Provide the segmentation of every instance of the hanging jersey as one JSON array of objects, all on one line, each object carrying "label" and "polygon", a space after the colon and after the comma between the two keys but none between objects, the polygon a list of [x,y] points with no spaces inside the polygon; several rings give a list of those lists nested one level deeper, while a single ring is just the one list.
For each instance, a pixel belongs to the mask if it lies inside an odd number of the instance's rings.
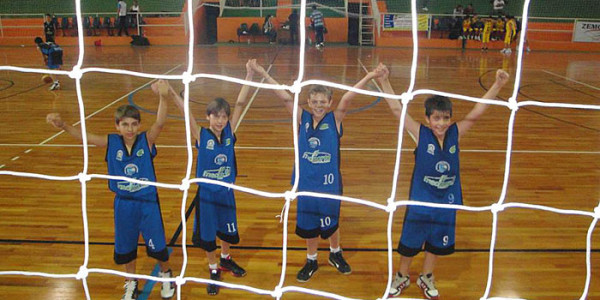
[{"label": "hanging jersey", "polygon": [[[156,177],[153,163],[153,159],[157,154],[155,146],[149,147],[146,132],[143,132],[137,136],[130,153],[129,153],[121,135],[113,134],[108,134],[108,145],[105,159],[107,163],[109,175],[128,177],[144,181],[151,181],[156,182]],[[150,195],[156,195],[157,191],[155,186],[135,183],[127,181],[117,180],[109,180],[109,188],[118,195],[124,197],[140,199],[150,199],[155,202],[157,197],[147,197]]]},{"label": "hanging jersey", "polygon": [[[342,190],[342,185],[340,169],[340,139],[343,133],[341,127],[339,134],[333,112],[328,112],[315,128],[313,126],[313,116],[307,111],[303,109],[301,119],[302,120],[299,130],[299,164],[300,168],[299,191],[304,191],[325,192],[333,194],[341,194]],[[292,184],[293,184],[295,176],[292,176]]]},{"label": "hanging jersey", "polygon": [[[418,145],[415,151],[415,164],[411,186],[410,195],[410,200],[446,204],[462,204],[462,194],[459,169],[459,159],[458,128],[455,122],[449,128],[444,139],[443,149],[441,148],[437,139],[431,129],[423,125],[420,126]],[[411,209],[416,208],[422,207],[411,207]]]},{"label": "hanging jersey", "polygon": [[[196,177],[221,181],[229,183],[234,183],[237,175],[237,167],[234,147],[236,139],[233,133],[229,121],[221,133],[220,143],[212,131],[206,128],[201,128],[200,137],[200,141],[195,144],[198,151]],[[203,183],[199,183],[200,187],[212,191],[217,191],[224,188],[221,186]]]}]

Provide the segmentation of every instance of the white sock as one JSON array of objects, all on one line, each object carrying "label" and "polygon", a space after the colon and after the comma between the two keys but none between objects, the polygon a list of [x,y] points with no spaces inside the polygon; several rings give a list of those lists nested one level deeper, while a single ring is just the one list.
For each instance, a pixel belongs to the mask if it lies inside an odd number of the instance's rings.
[{"label": "white sock", "polygon": [[230,259],[230,255],[228,254],[221,253],[221,258],[226,259]]},{"label": "white sock", "polygon": [[209,264],[209,269],[212,270],[216,270],[218,267],[218,265],[216,264]]},{"label": "white sock", "polygon": [[336,253],[341,251],[341,247],[337,246],[339,247],[335,248],[335,249],[330,247],[330,252],[335,253]]},{"label": "white sock", "polygon": [[307,254],[307,258],[311,260],[317,260],[317,253],[316,253],[313,255]]}]

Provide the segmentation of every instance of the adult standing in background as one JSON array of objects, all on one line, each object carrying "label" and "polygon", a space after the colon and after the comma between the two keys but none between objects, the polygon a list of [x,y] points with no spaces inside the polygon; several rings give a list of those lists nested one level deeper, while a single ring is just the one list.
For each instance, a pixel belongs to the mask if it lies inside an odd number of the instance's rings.
[{"label": "adult standing in background", "polygon": [[290,45],[294,45],[296,40],[298,40],[298,28],[299,16],[296,9],[293,9],[291,14],[288,16],[290,35]]},{"label": "adult standing in background", "polygon": [[129,34],[127,28],[127,5],[124,0],[119,0],[118,2],[118,6],[117,13],[119,20],[119,27],[118,36],[121,36],[121,34],[124,28],[124,30],[126,35],[129,36]]}]

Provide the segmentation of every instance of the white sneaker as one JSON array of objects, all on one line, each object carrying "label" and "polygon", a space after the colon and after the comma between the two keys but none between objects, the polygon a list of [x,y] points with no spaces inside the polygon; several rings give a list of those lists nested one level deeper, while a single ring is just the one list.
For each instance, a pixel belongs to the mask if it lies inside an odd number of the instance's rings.
[{"label": "white sneaker", "polygon": [[512,52],[513,51],[509,48],[510,49],[506,49],[505,53],[507,54],[511,54]]},{"label": "white sneaker", "polygon": [[55,81],[49,88],[49,90],[52,90],[50,91],[60,89],[60,85],[59,81]]},{"label": "white sneaker", "polygon": [[136,280],[126,280],[124,286],[124,293],[121,299],[122,300],[134,300],[138,298],[138,294],[139,292],[137,288],[138,286],[138,281]]},{"label": "white sneaker", "polygon": [[[175,292],[175,283],[173,282],[162,282],[161,287],[161,295],[162,299],[168,299],[172,298]],[[158,276],[161,278],[172,278],[172,272],[169,268],[169,270],[165,272],[159,272]]]},{"label": "white sneaker", "polygon": [[434,284],[434,277],[432,274],[424,275],[421,274],[418,279],[417,281],[417,285],[422,289],[423,293],[426,298],[431,300],[435,300],[439,299],[439,294]]},{"label": "white sneaker", "polygon": [[401,295],[402,291],[403,291],[410,286],[410,279],[408,275],[402,277],[400,272],[397,272],[392,282],[389,294],[390,297],[396,297]]}]

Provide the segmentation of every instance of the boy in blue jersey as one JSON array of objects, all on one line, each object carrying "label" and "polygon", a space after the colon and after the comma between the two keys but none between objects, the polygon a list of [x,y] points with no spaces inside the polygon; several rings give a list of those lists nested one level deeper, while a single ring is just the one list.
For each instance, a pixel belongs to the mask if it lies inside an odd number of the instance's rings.
[{"label": "boy in blue jersey", "polygon": [[[109,180],[109,187],[115,194],[114,205],[115,239],[114,262],[120,265],[124,265],[127,273],[135,274],[136,270],[137,246],[140,232],[145,240],[148,256],[155,258],[160,266],[159,278],[172,278],[172,272],[168,265],[169,254],[166,243],[157,190],[155,186],[140,184],[127,181]],[[135,107],[130,105],[124,105],[118,108],[115,113],[116,127],[118,134],[101,135],[87,133],[88,143],[94,145],[107,148],[106,159],[109,175],[122,176],[145,181],[156,181],[156,177],[153,162],[156,152],[155,142],[163,128],[165,124],[167,115],[167,103],[164,99],[168,94],[168,86],[162,80],[152,85],[152,89],[158,94],[160,99],[157,111],[157,118],[148,131],[139,132],[141,121],[140,111]],[[64,122],[58,113],[47,114],[47,122],[56,127],[81,140],[83,135],[80,130]],[[133,278],[126,278],[122,300],[138,299],[138,281]],[[161,298],[166,299],[172,298],[175,292],[174,283],[164,281],[161,285]]]},{"label": "boy in blue jersey", "polygon": [[[351,99],[357,94],[349,91],[345,93],[334,110],[329,110],[333,103],[331,90],[325,86],[315,85],[309,91],[308,106],[310,111],[298,108],[300,171],[298,191],[305,191],[325,193],[336,195],[342,195],[342,183],[340,169],[340,139],[343,133],[342,128],[342,121],[348,111]],[[307,282],[318,269],[317,256],[319,237],[323,239],[329,239],[330,247],[329,263],[343,274],[351,274],[351,268],[342,255],[339,230],[340,201],[327,198],[299,196],[297,202],[297,219],[296,234],[307,241],[307,262],[297,275],[297,280],[301,282]],[[274,90],[277,96],[283,100],[287,110],[293,114],[294,104],[292,96],[284,90]],[[364,87],[370,80],[382,75],[380,67],[369,73],[353,87],[360,89]],[[255,72],[263,76],[268,83],[278,84],[262,67],[254,62],[252,66]]]},{"label": "boy in blue jersey", "polygon": [[[230,188],[218,185],[205,183],[199,183],[195,198],[196,208],[194,227],[193,244],[206,252],[211,280],[221,280],[221,270],[230,271],[236,277],[246,276],[246,271],[233,260],[230,254],[230,245],[239,243],[239,238],[234,191]],[[234,131],[240,121],[244,106],[246,105],[249,86],[243,85],[237,99],[233,113],[231,113],[229,104],[223,98],[217,98],[209,102],[206,109],[206,118],[209,123],[208,128],[199,127],[191,111],[189,113],[191,133],[195,141],[195,145],[198,152],[197,161],[196,177],[220,181],[231,184],[235,183],[237,172],[235,149],[236,138]],[[170,91],[177,106],[184,114],[184,103],[179,94],[171,88]],[[219,291],[219,285],[209,284],[206,291],[210,295],[217,295]],[[216,255],[216,240],[217,236],[221,241],[221,254],[218,262]],[[246,65],[247,72],[246,80],[252,80],[253,72],[248,61]]]},{"label": "boy in blue jersey", "polygon": [[[432,96],[425,101],[425,111],[427,126],[420,124],[407,114],[405,118],[405,127],[417,144],[415,152],[415,163],[409,197],[410,200],[443,204],[462,204],[462,194],[459,167],[459,138],[465,134],[483,114],[488,104],[477,103],[464,119],[457,122],[452,122],[452,105],[449,99],[443,96]],[[423,250],[426,252],[422,271],[417,280],[418,285],[427,299],[439,299],[439,293],[435,286],[433,272],[438,257],[455,253],[455,225],[456,213],[454,209],[431,208],[420,206],[409,206],[406,210],[398,251],[401,256],[399,272],[394,277],[389,296],[398,296],[410,285],[409,270],[413,257]],[[495,78],[495,82],[482,98],[487,99],[494,99],[504,85],[508,82],[509,76],[504,70],[497,70]],[[388,79],[389,71],[384,67],[384,76],[379,78],[384,93],[395,94]],[[386,99],[395,116],[400,118],[402,107],[398,100]]]},{"label": "boy in blue jersey", "polygon": [[[48,69],[55,70],[60,70],[63,63],[63,51],[61,47],[52,41],[44,42],[41,37],[35,37],[34,41],[42,55],[44,62]],[[48,90],[55,90],[60,89],[60,84],[58,80],[54,74],[48,74],[52,79],[53,83]]]}]

